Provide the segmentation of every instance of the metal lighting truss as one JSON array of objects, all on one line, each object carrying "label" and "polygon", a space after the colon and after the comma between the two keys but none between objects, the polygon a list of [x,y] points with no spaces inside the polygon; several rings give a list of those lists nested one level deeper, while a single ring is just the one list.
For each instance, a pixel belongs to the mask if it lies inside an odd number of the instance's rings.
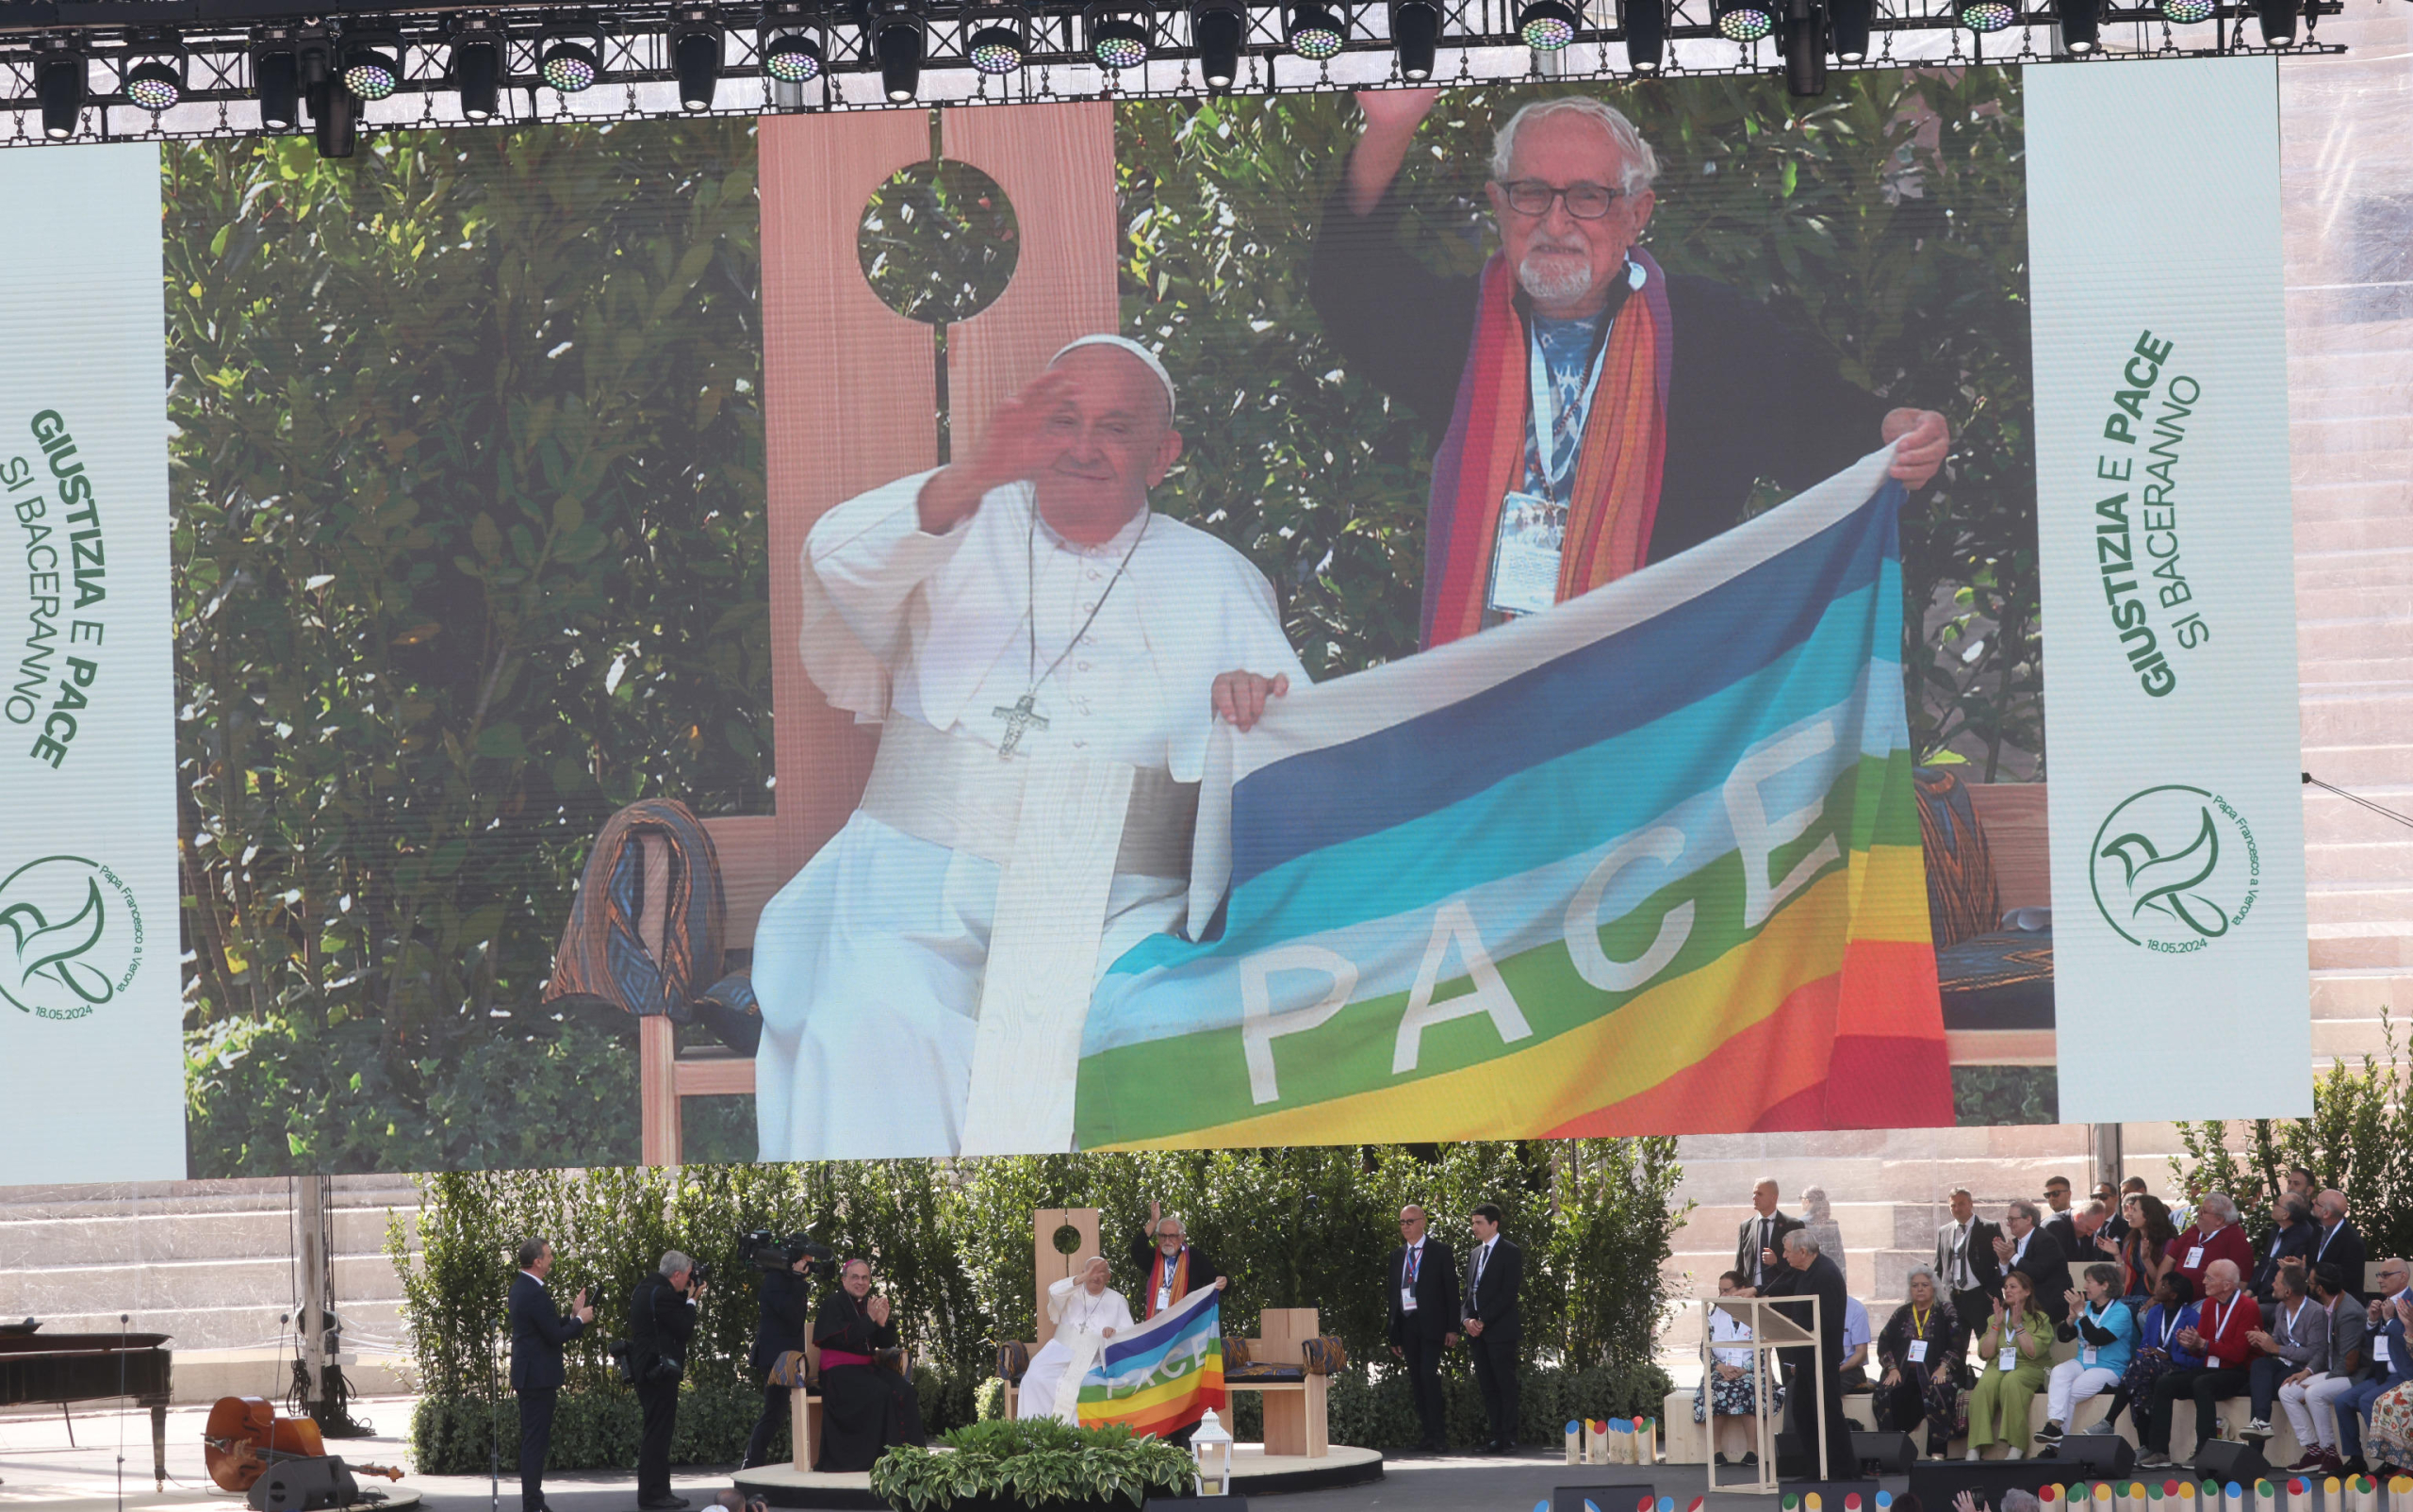
[{"label": "metal lighting truss", "polygon": [[[680,116],[675,91],[637,90],[673,82],[672,28],[718,24],[725,80],[761,81],[759,48],[772,11],[763,5],[637,3],[568,5],[515,0],[442,9],[417,4],[328,9],[311,0],[0,0],[0,117],[15,114],[15,136],[0,118],[0,146],[39,142],[38,64],[68,51],[83,58],[87,86],[76,140],[256,136],[256,64],[276,48],[314,44],[339,58],[347,37],[373,33],[400,60],[405,114],[363,108],[360,130],[454,122],[451,48],[468,28],[503,39],[501,123],[597,114],[566,106],[537,74],[546,41],[570,32],[601,40],[602,77],[589,95],[628,104],[611,116]],[[933,0],[912,7],[927,30],[920,105],[1037,99],[1199,96],[1190,6],[1124,7],[1149,29],[1150,65],[1122,74],[1101,70],[1087,52],[1089,2],[1027,7],[1028,51],[1019,80],[970,90],[969,40],[998,9],[993,1]],[[1523,58],[1515,0],[1444,0],[1436,84],[1633,77],[1623,49],[1625,0],[1586,0],[1574,45],[1523,74],[1499,67],[1500,57]],[[2009,28],[1982,35],[1965,27],[1958,0],[1880,0],[1869,21],[1873,38],[1865,62],[1835,68],[2059,61],[2055,0],[2012,0],[2018,14]],[[1289,55],[1283,5],[1246,0],[1239,92],[1272,93],[1381,81],[1388,54],[1390,6],[1378,0],[1326,5],[1347,32],[1341,58],[1319,65]],[[846,91],[848,78],[879,74],[866,7],[779,7],[779,25],[800,25],[821,41],[827,67],[819,81],[791,89],[784,105],[769,91],[724,88],[716,115],[881,107],[878,90]],[[2099,12],[2103,51],[2075,62],[2081,66],[2260,50],[2257,0],[2218,0],[2212,16],[2197,25],[2174,25],[2159,5],[2106,4]],[[1739,44],[1720,39],[1710,0],[1665,0],[1668,66],[1656,76],[1781,73],[1783,60],[1773,40]],[[166,35],[181,49],[185,80],[180,107],[162,120],[129,100],[124,80]],[[2340,10],[2342,0],[2305,0],[2295,52],[2318,52],[2317,21]]]}]

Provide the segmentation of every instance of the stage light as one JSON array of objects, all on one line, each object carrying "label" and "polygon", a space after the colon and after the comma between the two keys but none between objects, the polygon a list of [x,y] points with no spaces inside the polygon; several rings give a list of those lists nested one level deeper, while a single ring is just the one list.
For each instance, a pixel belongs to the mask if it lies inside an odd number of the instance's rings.
[{"label": "stage light", "polygon": [[2097,52],[2099,44],[2099,9],[2097,0],[2054,0],[2054,8],[2063,50],[2071,56],[2085,56]]},{"label": "stage light", "polygon": [[766,35],[762,46],[762,65],[763,73],[778,84],[799,86],[819,77],[825,68],[821,46],[803,31],[787,30]]},{"label": "stage light", "polygon": [[297,59],[290,33],[279,28],[264,31],[255,44],[253,60],[254,80],[263,129],[289,133],[300,120],[300,93]]},{"label": "stage light", "polygon": [[2274,48],[2292,47],[2297,41],[2298,8],[2295,0],[2257,0],[2257,6],[2258,25],[2266,45]]},{"label": "stage light", "polygon": [[1142,66],[1148,59],[1151,50],[1149,25],[1153,14],[1145,8],[1111,1],[1092,7],[1086,17],[1090,55],[1102,67],[1117,71]]},{"label": "stage light", "polygon": [[1191,8],[1191,30],[1205,81],[1211,90],[1229,90],[1238,76],[1239,53],[1244,40],[1246,21],[1240,0],[1204,0]]},{"label": "stage light", "polygon": [[402,79],[401,64],[402,43],[399,35],[381,32],[352,32],[342,39],[342,65],[339,76],[344,89],[358,102],[371,102],[389,98],[398,90]]},{"label": "stage light", "polygon": [[500,113],[505,41],[501,33],[483,20],[455,21],[451,27],[451,79],[458,93],[464,117],[472,121],[487,121]]},{"label": "stage light", "polygon": [[905,103],[916,97],[927,35],[924,21],[909,0],[882,0],[873,24],[874,50],[879,66],[885,97],[893,103]]},{"label": "stage light", "polygon": [[555,31],[547,34],[540,51],[538,74],[546,85],[564,94],[582,92],[603,79],[601,38],[592,33],[569,33]]},{"label": "stage light", "polygon": [[122,90],[132,104],[155,113],[172,107],[182,99],[184,89],[184,58],[173,34],[158,28],[137,28],[129,33]]},{"label": "stage light", "polygon": [[1830,44],[1836,58],[1844,63],[1861,63],[1867,58],[1871,29],[1871,0],[1827,0],[1826,8]]},{"label": "stage light", "polygon": [[696,112],[712,107],[722,65],[723,33],[706,9],[681,10],[668,34],[670,55],[682,107]]},{"label": "stage light", "polygon": [[315,112],[316,139],[320,156],[331,159],[344,159],[353,156],[356,144],[356,99],[350,90],[332,82],[320,87],[314,96],[320,102]]},{"label": "stage light", "polygon": [[2018,21],[2018,13],[2010,0],[1962,0],[1958,13],[1962,24],[1970,30],[1981,34],[1990,34],[2008,29]]},{"label": "stage light", "polygon": [[1435,71],[1438,38],[1442,22],[1441,11],[1436,0],[1391,0],[1389,10],[1390,30],[1402,77],[1412,84],[1429,80]]},{"label": "stage light", "polygon": [[36,90],[45,137],[54,140],[70,139],[76,131],[88,90],[86,54],[62,41],[54,41],[39,58],[36,67]]},{"label": "stage light", "polygon": [[1714,0],[1713,8],[1716,26],[1721,35],[1732,41],[1742,43],[1753,42],[1768,36],[1774,29],[1776,17],[1772,8],[1773,0]]},{"label": "stage light", "polygon": [[1290,52],[1304,59],[1321,62],[1342,52],[1346,38],[1345,26],[1338,17],[1311,0],[1293,7],[1289,13],[1287,38]]},{"label": "stage light", "polygon": [[1666,21],[1666,0],[1626,0],[1623,11],[1623,27],[1630,66],[1637,74],[1655,74],[1664,67]]},{"label": "stage light", "polygon": [[2196,24],[2211,19],[2216,11],[2215,0],[2163,0],[2161,9],[2165,18],[2173,24],[2185,25]]},{"label": "stage light", "polygon": [[1019,71],[1028,54],[1028,14],[1018,7],[980,7],[966,12],[964,25],[970,29],[964,56],[977,73],[996,77]]},{"label": "stage light", "polygon": [[1579,13],[1563,0],[1529,0],[1516,12],[1518,36],[1532,51],[1552,53],[1562,50],[1574,41],[1580,24]]},{"label": "stage light", "polygon": [[1825,26],[1823,14],[1814,0],[1784,0],[1784,9],[1778,27],[1778,40],[1789,94],[1797,98],[1816,98],[1824,93],[1826,75]]}]

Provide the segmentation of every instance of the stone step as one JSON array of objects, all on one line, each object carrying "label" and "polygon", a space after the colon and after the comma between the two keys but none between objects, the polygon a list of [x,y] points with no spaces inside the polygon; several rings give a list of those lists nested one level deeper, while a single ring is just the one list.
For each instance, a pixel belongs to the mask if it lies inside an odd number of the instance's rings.
[{"label": "stone step", "polygon": [[[8,1276],[12,1311],[44,1317],[56,1314],[110,1314],[131,1310],[153,1313],[225,1308],[286,1309],[295,1298],[295,1269],[290,1256],[278,1254],[259,1257],[201,1260],[141,1260],[18,1271]],[[338,1309],[356,1299],[364,1302],[400,1298],[402,1290],[392,1265],[382,1257],[338,1257],[332,1265]]]},{"label": "stone step", "polygon": [[2314,685],[2300,691],[2302,740],[2307,748],[2321,748],[2351,744],[2399,744],[2407,749],[2413,748],[2413,690],[2380,692],[2323,689]]},{"label": "stone step", "polygon": [[2311,978],[2311,1005],[2315,1019],[2375,1019],[2383,1010],[2393,1010],[2399,1016],[2413,1020],[2413,971],[2348,968],[2319,971]]},{"label": "stone step", "polygon": [[[2299,602],[2299,616],[2315,621],[2380,619],[2396,621],[2401,628],[2413,615],[2413,583],[2398,580],[2380,583],[2322,588]],[[2384,641],[2369,649],[2376,651],[2402,649]]]},{"label": "stone step", "polygon": [[2381,883],[2317,882],[2308,883],[2306,898],[2308,918],[2315,928],[2336,924],[2372,924],[2403,927],[2413,920],[2413,887]]},{"label": "stone step", "polygon": [[[290,1212],[294,1207],[290,1182],[281,1178],[248,1178],[225,1180],[55,1186],[34,1185],[0,1188],[0,1219],[52,1217],[123,1217],[153,1209],[188,1214],[254,1211]],[[336,1208],[397,1207],[417,1209],[417,1192],[407,1175],[337,1176],[331,1185]]]},{"label": "stone step", "polygon": [[[2307,742],[2301,754],[2303,769],[2328,782],[2357,792],[2372,788],[2413,784],[2413,748],[2403,744],[2346,744],[2320,746]],[[2307,802],[2316,797],[2327,801],[2342,801],[2313,788],[2307,795]]]},{"label": "stone step", "polygon": [[[0,1272],[94,1265],[133,1258],[152,1262],[245,1258],[270,1254],[283,1255],[293,1247],[292,1228],[287,1213],[253,1212],[183,1215],[154,1211],[118,1220],[81,1218],[0,1219]],[[338,1257],[380,1257],[386,1247],[388,1218],[384,1210],[351,1209],[334,1213],[334,1249]]]},{"label": "stone step", "polygon": [[2299,531],[2306,522],[2387,518],[2413,490],[2413,485],[2402,472],[2390,472],[2384,468],[2348,468],[2336,466],[2336,459],[2319,453],[2292,465],[2290,512]]},{"label": "stone step", "polygon": [[2291,456],[2290,477],[2296,485],[2330,485],[2363,482],[2400,484],[2413,475],[2413,446],[2400,440],[2397,444],[2330,452],[2296,453]]},{"label": "stone step", "polygon": [[2290,353],[2287,366],[2292,426],[2305,412],[2306,402],[2314,397],[2340,394],[2370,393],[2403,406],[2405,391],[2413,387],[2413,344],[2364,352],[2310,351]]},{"label": "stone step", "polygon": [[2376,831],[2371,839],[2358,842],[2323,842],[2306,846],[2307,875],[2336,881],[2350,879],[2362,884],[2413,882],[2413,842],[2401,842],[2383,837],[2388,829],[2399,829],[2374,817],[2371,820]]},{"label": "stone step", "polygon": [[2295,557],[2295,574],[2299,595],[2340,587],[2395,585],[2413,586],[2413,545],[2394,548],[2356,551],[2298,551]]},{"label": "stone step", "polygon": [[[2413,843],[2413,830],[2340,796],[2313,786],[2304,789],[2306,835],[2309,843],[2356,843],[2399,833]],[[2351,788],[2356,796],[2401,814],[2413,814],[2413,786],[2380,784]]]},{"label": "stone step", "polygon": [[2307,407],[2292,403],[2289,433],[2291,455],[2299,460],[2316,456],[2334,457],[2367,452],[2403,451],[2413,446],[2413,412],[2406,412],[2401,394],[2391,405],[2378,400],[2366,401],[2375,407],[2352,411],[2334,403]]},{"label": "stone step", "polygon": [[2341,970],[2366,970],[2413,966],[2413,924],[2402,922],[2391,925],[2324,925],[2312,927],[2308,943],[2310,964],[2315,973]]},{"label": "stone step", "polygon": [[[2406,506],[2405,490],[2388,490],[2396,513],[2378,501],[2365,508],[2345,498],[2327,501],[2335,512],[2316,514],[2306,509],[2304,497],[2306,490],[2299,485],[2292,536],[2298,552],[2401,549],[2413,544],[2413,519],[2402,512]],[[2343,495],[2356,490],[2339,490]]]}]

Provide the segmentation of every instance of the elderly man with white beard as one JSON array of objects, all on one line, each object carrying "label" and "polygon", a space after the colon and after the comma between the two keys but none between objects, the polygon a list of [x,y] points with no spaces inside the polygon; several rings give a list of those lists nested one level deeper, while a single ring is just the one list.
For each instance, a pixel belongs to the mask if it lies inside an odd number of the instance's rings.
[{"label": "elderly man with white beard", "polygon": [[830,702],[883,728],[874,772],[850,821],[767,906],[757,928],[753,977],[764,1021],[756,1064],[760,1159],[795,1159],[1045,1152],[1071,1149],[1075,1067],[1093,985],[1103,968],[1145,938],[1184,925],[1197,788],[1217,718],[1246,730],[1305,672],[1282,632],[1270,583],[1239,551],[1211,534],[1151,512],[1147,496],[1181,453],[1174,383],[1156,355],[1124,337],[1076,340],[999,411],[961,460],[880,487],[829,510],[808,533],[800,649],[807,671]]},{"label": "elderly man with white beard", "polygon": [[1358,90],[1365,126],[1320,226],[1309,279],[1310,299],[1351,367],[1415,410],[1440,435],[1429,504],[1421,640],[1435,646],[1543,609],[1689,548],[1738,524],[1759,479],[1798,492],[1889,442],[1898,446],[1891,474],[1914,489],[1931,481],[1950,445],[1944,416],[1886,403],[1840,379],[1833,362],[1758,303],[1705,279],[1668,276],[1637,242],[1655,207],[1656,156],[1622,113],[1588,96],[1564,95],[1523,107],[1497,134],[1487,189],[1501,248],[1477,277],[1448,277],[1428,269],[1398,237],[1404,205],[1392,189],[1418,126],[1438,99],[1437,89]]}]

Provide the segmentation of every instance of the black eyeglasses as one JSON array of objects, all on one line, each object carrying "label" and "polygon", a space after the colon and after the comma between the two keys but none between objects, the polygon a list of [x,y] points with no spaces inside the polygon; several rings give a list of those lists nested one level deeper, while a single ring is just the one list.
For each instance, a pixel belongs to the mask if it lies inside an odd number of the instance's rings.
[{"label": "black eyeglasses", "polygon": [[1589,221],[1603,218],[1622,195],[1621,190],[1584,182],[1559,189],[1539,180],[1524,179],[1507,182],[1500,186],[1511,208],[1522,215],[1537,218],[1547,216],[1556,203],[1563,201],[1569,215],[1578,220]]}]

